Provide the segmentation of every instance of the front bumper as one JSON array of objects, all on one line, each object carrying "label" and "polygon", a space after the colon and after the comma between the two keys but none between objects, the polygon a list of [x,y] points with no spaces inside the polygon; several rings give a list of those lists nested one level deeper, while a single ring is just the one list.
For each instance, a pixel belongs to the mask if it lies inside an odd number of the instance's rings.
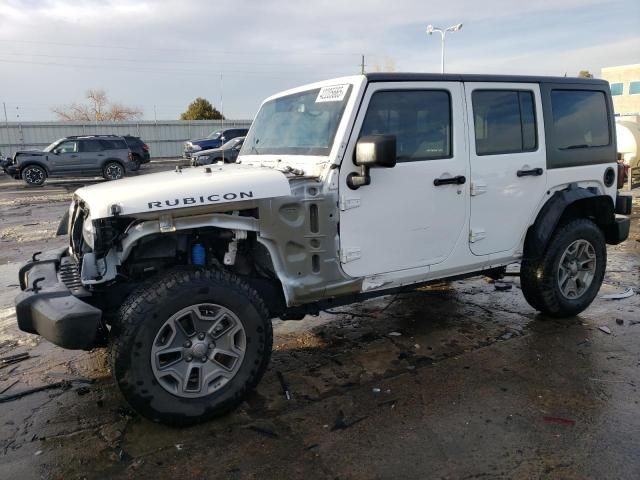
[{"label": "front bumper", "polygon": [[28,263],[20,269],[19,280],[22,291],[15,298],[17,320],[19,328],[23,331],[40,335],[55,344],[64,348],[88,350],[95,346],[102,320],[102,311],[81,299],[90,297],[90,293],[85,290],[80,281],[77,266],[74,260],[66,254],[67,248],[45,252],[40,259]]}]

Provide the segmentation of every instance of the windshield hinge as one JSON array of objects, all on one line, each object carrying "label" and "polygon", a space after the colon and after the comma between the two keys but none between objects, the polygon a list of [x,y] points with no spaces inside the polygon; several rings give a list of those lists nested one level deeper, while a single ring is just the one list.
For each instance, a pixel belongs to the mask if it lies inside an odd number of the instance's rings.
[{"label": "windshield hinge", "polygon": [[351,197],[341,196],[339,203],[339,207],[341,211],[343,211],[351,209],[360,207],[361,203],[360,197]]}]

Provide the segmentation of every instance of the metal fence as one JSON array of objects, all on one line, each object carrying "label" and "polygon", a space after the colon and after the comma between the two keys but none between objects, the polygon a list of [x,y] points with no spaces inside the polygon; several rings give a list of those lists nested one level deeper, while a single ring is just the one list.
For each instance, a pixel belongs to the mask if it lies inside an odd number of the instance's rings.
[{"label": "metal fence", "polygon": [[129,134],[140,137],[150,146],[152,158],[163,158],[178,157],[182,155],[183,144],[186,140],[205,137],[212,132],[222,128],[243,127],[249,128],[251,120],[200,120],[198,121],[139,121],[86,123],[88,122],[14,122],[0,123],[0,151],[3,156],[11,156],[16,150],[31,149],[42,149],[57,139],[73,135],[109,134],[122,135]]}]

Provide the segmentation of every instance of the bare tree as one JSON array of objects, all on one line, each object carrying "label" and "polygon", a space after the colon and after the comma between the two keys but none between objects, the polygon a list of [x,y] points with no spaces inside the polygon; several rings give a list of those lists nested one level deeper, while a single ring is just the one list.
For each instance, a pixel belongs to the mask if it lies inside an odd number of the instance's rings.
[{"label": "bare tree", "polygon": [[395,72],[397,68],[397,63],[395,59],[391,57],[387,57],[385,56],[382,63],[376,62],[373,66],[373,72]]},{"label": "bare tree", "polygon": [[105,91],[100,89],[91,89],[86,92],[85,97],[89,103],[83,104],[73,103],[66,106],[52,108],[52,112],[57,115],[59,120],[68,121],[83,121],[92,122],[133,120],[141,117],[142,111],[140,108],[127,106],[116,102],[110,102]]}]

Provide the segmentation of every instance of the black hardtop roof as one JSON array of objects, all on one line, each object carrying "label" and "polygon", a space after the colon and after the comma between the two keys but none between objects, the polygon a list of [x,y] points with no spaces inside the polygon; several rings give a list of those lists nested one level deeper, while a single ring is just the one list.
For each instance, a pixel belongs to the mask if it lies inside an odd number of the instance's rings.
[{"label": "black hardtop roof", "polygon": [[482,74],[463,74],[447,73],[443,74],[433,73],[407,73],[386,72],[382,73],[366,73],[367,82],[400,82],[423,81],[447,81],[470,82],[493,82],[526,83],[558,83],[575,84],[608,85],[607,81],[600,79],[577,77],[530,76],[526,75],[504,75]]}]

